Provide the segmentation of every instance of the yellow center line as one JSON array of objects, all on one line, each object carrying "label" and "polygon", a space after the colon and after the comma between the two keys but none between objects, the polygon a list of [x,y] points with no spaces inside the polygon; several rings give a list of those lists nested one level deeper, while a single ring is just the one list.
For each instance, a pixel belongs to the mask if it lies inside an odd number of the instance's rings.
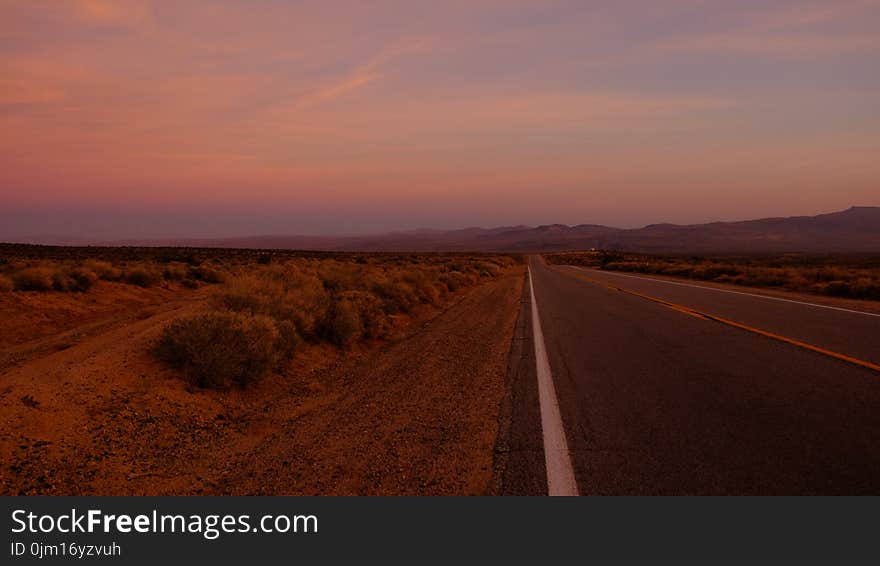
[{"label": "yellow center line", "polygon": [[875,371],[880,373],[880,365],[830,350],[792,338],[757,328],[752,326],[698,310],[649,295],[614,285],[603,281],[597,280],[582,274],[565,271],[558,271],[600,286],[648,300],[660,304],[669,308],[700,319],[717,322],[802,348],[852,364]]}]

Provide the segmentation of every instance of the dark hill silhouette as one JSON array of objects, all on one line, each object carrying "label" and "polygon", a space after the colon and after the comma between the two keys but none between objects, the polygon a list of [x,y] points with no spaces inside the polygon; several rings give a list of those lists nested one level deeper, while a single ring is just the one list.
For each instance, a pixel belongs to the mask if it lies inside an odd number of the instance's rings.
[{"label": "dark hill silhouette", "polygon": [[853,207],[844,211],[820,215],[687,225],[655,224],[636,229],[622,229],[599,225],[586,224],[573,226],[558,224],[534,227],[522,226],[502,227],[491,229],[473,228],[445,231],[416,231],[343,238],[319,238],[278,236],[230,239],[215,241],[212,245],[243,247],[280,247],[354,251],[500,251],[537,252],[597,248],[630,251],[677,253],[770,253],[793,252],[830,253],[880,253],[880,207]]},{"label": "dark hill silhouette", "polygon": [[510,226],[487,229],[474,227],[455,230],[415,230],[363,236],[329,237],[276,235],[214,239],[137,240],[91,243],[108,245],[136,245],[298,249],[324,251],[477,251],[544,252],[595,248],[654,253],[771,253],[794,252],[817,253],[880,253],[880,207],[853,207],[843,211],[813,216],[783,217],[731,222],[718,222],[691,225],[655,224],[636,229],[625,229],[589,224],[570,226],[559,224],[536,226]]},{"label": "dark hill silhouette", "polygon": [[608,247],[631,251],[686,252],[809,252],[819,253],[850,252],[880,252],[880,207],[853,207],[844,211],[814,216],[772,218],[735,222],[719,222],[686,226],[666,224],[651,225],[640,229],[623,231],[617,234],[617,239],[608,242]]}]

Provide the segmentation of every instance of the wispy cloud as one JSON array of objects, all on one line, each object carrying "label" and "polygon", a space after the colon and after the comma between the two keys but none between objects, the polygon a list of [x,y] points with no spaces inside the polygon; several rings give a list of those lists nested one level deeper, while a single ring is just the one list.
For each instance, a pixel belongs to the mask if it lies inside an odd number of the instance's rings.
[{"label": "wispy cloud", "polygon": [[828,37],[819,35],[762,34],[749,31],[742,31],[709,35],[675,38],[658,42],[651,47],[656,53],[720,53],[758,56],[767,55],[805,58],[828,55],[856,53],[868,53],[880,51],[880,36],[874,35]]},{"label": "wispy cloud", "polygon": [[368,67],[357,70],[353,73],[335,82],[322,86],[318,87],[299,97],[295,101],[296,108],[303,108],[315,105],[332,100],[368,85],[373,82],[382,75]]},{"label": "wispy cloud", "polygon": [[849,29],[845,24],[858,23],[861,18],[877,16],[878,0],[840,0],[833,2],[796,2],[783,5],[757,8],[747,12],[746,23],[721,32],[679,34],[651,44],[650,49],[657,53],[712,53],[754,56],[776,56],[806,58],[820,56],[875,52],[880,50],[880,37],[877,33]]},{"label": "wispy cloud", "polygon": [[423,40],[415,41],[398,42],[384,49],[351,72],[342,77],[330,82],[317,86],[295,100],[295,106],[299,108],[308,107],[335,99],[371,84],[382,77],[381,67],[396,58],[424,50],[429,43]]},{"label": "wispy cloud", "polygon": [[152,3],[148,0],[65,0],[66,4],[73,10],[77,17],[88,24],[104,26],[125,27],[134,27],[146,24],[152,20]]}]

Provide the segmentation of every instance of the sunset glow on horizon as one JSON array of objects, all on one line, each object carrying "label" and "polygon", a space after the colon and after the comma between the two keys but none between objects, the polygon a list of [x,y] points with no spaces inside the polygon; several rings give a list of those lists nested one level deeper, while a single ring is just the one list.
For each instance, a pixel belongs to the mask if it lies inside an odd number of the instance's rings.
[{"label": "sunset glow on horizon", "polygon": [[827,212],[855,205],[880,205],[880,1],[558,1],[347,2],[104,0],[0,0],[1,238],[48,234],[103,238],[268,234],[343,234],[432,227],[598,223],[625,227],[657,222],[686,223]]}]

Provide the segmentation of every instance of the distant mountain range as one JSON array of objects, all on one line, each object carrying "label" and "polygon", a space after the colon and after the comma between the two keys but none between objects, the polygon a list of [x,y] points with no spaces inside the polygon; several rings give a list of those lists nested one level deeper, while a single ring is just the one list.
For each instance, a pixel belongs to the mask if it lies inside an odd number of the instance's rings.
[{"label": "distant mountain range", "polygon": [[[395,232],[365,236],[329,237],[273,235],[214,239],[131,240],[108,242],[87,242],[93,245],[172,246],[297,249],[323,251],[479,251],[544,252],[595,248],[654,253],[770,253],[793,252],[827,253],[880,253],[880,207],[853,207],[844,211],[817,215],[689,225],[655,224],[636,229],[624,229],[588,224],[570,226],[559,224],[534,227],[524,226]],[[82,245],[83,240],[73,242],[53,241],[33,242]]]}]

